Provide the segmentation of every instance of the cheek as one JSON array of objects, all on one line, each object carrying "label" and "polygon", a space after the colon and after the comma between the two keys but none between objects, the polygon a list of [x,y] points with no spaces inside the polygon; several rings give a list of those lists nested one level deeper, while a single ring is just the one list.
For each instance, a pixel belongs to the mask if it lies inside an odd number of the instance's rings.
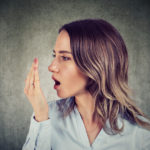
[{"label": "cheek", "polygon": [[79,90],[81,90],[85,88],[87,81],[85,76],[76,69],[78,68],[73,67],[69,67],[71,68],[65,69],[64,75],[63,76],[65,77],[64,82],[65,80],[64,84],[65,84],[68,90],[69,87],[69,90],[76,90],[74,91]]},{"label": "cheek", "polygon": [[62,85],[60,89],[58,90],[57,91],[58,96],[62,98],[64,98],[78,95],[84,92],[85,92],[85,88],[87,83],[87,79],[79,70],[76,66],[76,65],[73,64],[73,65],[62,66],[61,68],[62,68],[59,75],[60,75],[60,77],[62,81]]}]

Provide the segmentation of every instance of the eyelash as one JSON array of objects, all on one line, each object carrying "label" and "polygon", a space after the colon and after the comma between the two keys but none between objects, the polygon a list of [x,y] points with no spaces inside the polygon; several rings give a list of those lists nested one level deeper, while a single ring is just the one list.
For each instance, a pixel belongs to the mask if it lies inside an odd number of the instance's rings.
[{"label": "eyelash", "polygon": [[[60,57],[65,61],[71,60],[71,58],[63,56]],[[52,54],[53,58],[55,58],[57,56],[54,54]]]}]

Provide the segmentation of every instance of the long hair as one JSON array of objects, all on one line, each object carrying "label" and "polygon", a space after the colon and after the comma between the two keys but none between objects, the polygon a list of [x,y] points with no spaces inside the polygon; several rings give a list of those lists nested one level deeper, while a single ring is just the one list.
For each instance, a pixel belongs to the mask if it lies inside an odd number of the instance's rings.
[{"label": "long hair", "polygon": [[[147,118],[143,112],[136,106],[134,102],[130,97],[130,90],[128,86],[128,55],[126,46],[124,41],[119,32],[109,23],[101,19],[87,19],[85,20],[80,20],[69,23],[64,25],[59,29],[59,34],[63,30],[67,31],[69,35],[71,48],[74,60],[78,68],[88,77],[88,81],[86,89],[89,91],[95,101],[95,105],[94,118],[99,118],[99,120],[103,126],[104,129],[107,133],[106,121],[109,120],[111,131],[115,134],[119,133],[123,130],[124,126],[123,124],[121,128],[119,128],[117,123],[119,115],[133,124],[136,124],[145,128],[150,129],[150,124],[137,117],[140,116]],[[74,108],[72,106],[68,113]]]}]

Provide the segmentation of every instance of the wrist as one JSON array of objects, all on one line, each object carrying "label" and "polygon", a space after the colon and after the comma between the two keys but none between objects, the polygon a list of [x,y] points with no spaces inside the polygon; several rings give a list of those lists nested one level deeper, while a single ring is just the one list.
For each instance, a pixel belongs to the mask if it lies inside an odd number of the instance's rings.
[{"label": "wrist", "polygon": [[41,117],[37,116],[39,117],[35,116],[34,115],[34,119],[38,122],[40,122],[48,120],[50,118],[48,116],[42,117],[44,116]]},{"label": "wrist", "polygon": [[35,120],[39,122],[44,121],[49,119],[48,112],[48,111],[41,112],[37,111],[34,111],[35,116]]}]

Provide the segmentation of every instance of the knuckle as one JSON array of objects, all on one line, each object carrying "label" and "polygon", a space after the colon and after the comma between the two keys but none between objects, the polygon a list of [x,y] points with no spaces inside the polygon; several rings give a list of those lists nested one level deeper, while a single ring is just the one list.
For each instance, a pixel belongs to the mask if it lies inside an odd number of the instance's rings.
[{"label": "knuckle", "polygon": [[40,90],[40,85],[38,83],[35,87],[35,88],[37,91]]}]

